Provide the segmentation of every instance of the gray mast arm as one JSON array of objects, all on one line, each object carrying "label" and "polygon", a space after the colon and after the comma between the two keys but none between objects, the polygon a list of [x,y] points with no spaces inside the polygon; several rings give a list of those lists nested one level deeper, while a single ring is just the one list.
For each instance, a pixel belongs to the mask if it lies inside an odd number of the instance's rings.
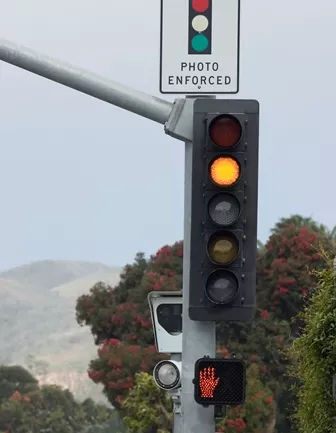
[{"label": "gray mast arm", "polygon": [[[71,65],[52,58],[4,39],[0,39],[0,60],[31,72],[106,102],[154,121],[165,125],[165,132],[170,135],[181,140],[186,140],[185,132],[186,106],[190,105],[183,99],[178,99],[173,103],[147,94],[122,85],[116,82],[104,78],[82,69],[76,68]],[[186,110],[190,113],[190,107]],[[190,137],[190,131],[188,135]]]}]

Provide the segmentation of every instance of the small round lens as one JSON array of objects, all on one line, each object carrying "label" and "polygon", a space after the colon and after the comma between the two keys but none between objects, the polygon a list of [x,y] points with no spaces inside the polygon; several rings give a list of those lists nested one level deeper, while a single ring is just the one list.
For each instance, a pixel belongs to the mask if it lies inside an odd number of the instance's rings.
[{"label": "small round lens", "polygon": [[216,232],[210,238],[208,244],[208,253],[211,260],[215,263],[221,265],[227,265],[233,262],[237,258],[239,251],[239,243],[237,237],[232,233],[228,232],[224,232],[220,233]]},{"label": "small round lens", "polygon": [[234,274],[228,271],[214,271],[209,277],[207,281],[206,288],[206,292],[208,299],[212,302],[216,304],[226,304],[231,302],[236,296],[238,291],[239,285],[238,281]]},{"label": "small round lens", "polygon": [[239,142],[241,138],[242,132],[242,128],[240,122],[235,117],[227,115],[223,115],[217,117],[213,119],[209,126],[209,132],[211,140],[218,146],[227,148],[233,146]]},{"label": "small round lens", "polygon": [[241,170],[239,162],[234,158],[230,156],[221,156],[214,160],[211,164],[209,168],[210,177],[215,184],[221,187],[230,187],[237,183],[241,175]]},{"label": "small round lens", "polygon": [[223,226],[229,226],[233,224],[238,220],[240,213],[240,205],[238,199],[234,196],[230,194],[221,194],[212,198],[209,204],[209,214],[212,220],[216,223]]},{"label": "small round lens", "polygon": [[176,367],[174,366],[170,363],[163,363],[159,368],[157,374],[158,379],[162,386],[166,386],[169,387],[174,385],[174,384],[178,379],[178,373]]}]

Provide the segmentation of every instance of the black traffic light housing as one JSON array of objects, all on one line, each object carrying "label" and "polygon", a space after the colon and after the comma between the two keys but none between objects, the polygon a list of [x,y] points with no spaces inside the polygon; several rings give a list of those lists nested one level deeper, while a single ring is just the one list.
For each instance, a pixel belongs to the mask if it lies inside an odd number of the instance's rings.
[{"label": "black traffic light housing", "polygon": [[236,358],[232,359],[216,358],[205,357],[197,360],[195,364],[194,391],[194,398],[197,403],[206,406],[210,405],[223,406],[225,405],[230,406],[244,404],[246,396],[246,364],[241,360]]},{"label": "black traffic light housing", "polygon": [[256,301],[256,272],[257,238],[259,115],[259,102],[251,100],[195,99],[194,104],[193,123],[192,178],[190,260],[190,280],[189,315],[192,320],[201,321],[238,321],[247,322],[253,319]]}]

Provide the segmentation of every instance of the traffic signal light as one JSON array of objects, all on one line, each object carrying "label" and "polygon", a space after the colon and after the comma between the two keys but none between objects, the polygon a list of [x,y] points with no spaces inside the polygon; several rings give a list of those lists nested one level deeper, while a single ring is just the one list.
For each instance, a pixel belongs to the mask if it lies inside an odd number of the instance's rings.
[{"label": "traffic signal light", "polygon": [[210,358],[205,357],[195,361],[194,396],[195,400],[198,404],[205,405],[238,405],[244,403],[246,392],[246,368],[245,364],[242,360],[234,359],[228,359]]},{"label": "traffic signal light", "polygon": [[211,54],[212,14],[212,0],[189,0],[189,21],[188,54]]},{"label": "traffic signal light", "polygon": [[247,322],[253,319],[255,309],[256,287],[257,222],[259,110],[259,102],[252,100],[220,100],[203,98],[194,100],[193,129],[191,212],[189,317],[194,321],[238,321]]}]

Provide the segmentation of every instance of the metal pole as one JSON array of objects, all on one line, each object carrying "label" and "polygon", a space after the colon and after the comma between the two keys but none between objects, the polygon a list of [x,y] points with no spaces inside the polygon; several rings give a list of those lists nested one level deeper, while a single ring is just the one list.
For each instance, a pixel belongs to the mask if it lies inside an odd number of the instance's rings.
[{"label": "metal pole", "polygon": [[13,43],[4,39],[0,39],[0,60],[31,72],[91,96],[164,125],[168,119],[173,107],[171,102],[155,97],[122,85],[116,82],[106,79],[87,71],[77,68],[24,47]]},{"label": "metal pole", "polygon": [[182,429],[179,433],[215,433],[215,428],[214,411],[213,407],[204,408],[196,403],[194,399],[194,386],[192,382],[194,375],[194,366],[197,359],[207,355],[214,358],[216,351],[215,326],[214,322],[199,322],[191,321],[188,314],[189,302],[190,238],[191,214],[192,164],[192,142],[186,142],[185,147],[185,186],[184,219],[184,247],[183,270],[183,313],[182,336],[182,377],[181,398],[182,420]]},{"label": "metal pole", "polygon": [[[181,403],[181,388],[179,388],[170,393],[173,401],[173,428],[172,432],[175,433],[181,433],[182,429]],[[182,354],[178,353],[180,354],[171,354],[171,360],[180,361],[181,363],[182,359]]]}]

